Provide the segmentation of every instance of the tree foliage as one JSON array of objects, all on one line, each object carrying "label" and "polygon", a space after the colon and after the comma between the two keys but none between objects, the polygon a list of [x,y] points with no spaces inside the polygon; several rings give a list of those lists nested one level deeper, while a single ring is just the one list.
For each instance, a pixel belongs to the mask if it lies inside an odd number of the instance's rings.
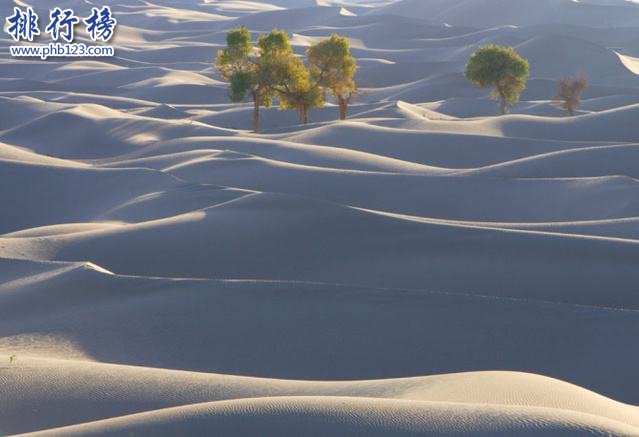
[{"label": "tree foliage", "polygon": [[325,90],[330,92],[338,101],[340,108],[340,118],[345,119],[348,106],[357,89],[354,77],[357,67],[355,59],[350,55],[350,44],[347,38],[334,35],[309,48],[307,52],[308,66],[294,53],[287,32],[276,29],[258,38],[255,47],[252,46],[250,32],[243,26],[227,32],[226,48],[217,52],[216,67],[223,79],[227,80],[230,85],[229,98],[235,102],[243,101],[248,95],[252,98],[254,105],[254,131],[259,129],[259,106],[270,107],[275,98],[280,102],[280,109],[290,109],[299,111],[301,123],[308,123],[308,114],[311,109],[323,106],[325,102]]},{"label": "tree foliage", "polygon": [[284,31],[274,29],[272,32],[259,38],[258,45],[261,54],[259,62],[265,76],[264,80],[277,95],[280,105],[280,109],[290,109],[297,110],[300,115],[300,123],[308,123],[308,113],[311,109],[324,106],[324,94],[317,84],[313,81],[309,71],[302,60],[295,55],[290,44],[288,36]]},{"label": "tree foliage", "polygon": [[555,103],[557,104],[566,111],[567,115],[572,116],[575,114],[575,110],[581,105],[581,95],[588,86],[588,80],[586,76],[582,74],[580,74],[573,77],[566,77],[559,80],[557,94],[555,98]]},{"label": "tree foliage", "polygon": [[259,80],[265,90],[265,106],[270,107],[274,97],[279,97],[279,89],[284,77],[286,77],[288,65],[289,61],[294,55],[288,36],[284,31],[277,29],[273,29],[270,33],[260,36],[257,41],[257,48],[259,55],[256,62]]},{"label": "tree foliage", "polygon": [[256,79],[254,69],[250,59],[253,50],[251,44],[251,36],[248,30],[244,27],[240,27],[229,31],[226,38],[227,46],[225,49],[218,51],[216,59],[216,67],[223,78],[231,83],[231,91],[230,96],[231,100],[236,102],[241,101],[245,98],[247,92],[256,85]]},{"label": "tree foliage", "polygon": [[508,105],[518,102],[521,92],[526,88],[526,81],[529,75],[529,66],[528,61],[519,55],[513,48],[494,45],[488,45],[477,50],[471,57],[466,67],[465,75],[472,82],[483,88],[495,87],[491,95],[500,102],[501,113],[505,115]]},{"label": "tree foliage", "polygon": [[229,31],[226,38],[227,45],[225,49],[218,51],[215,64],[223,79],[229,81],[230,85],[229,99],[234,102],[242,102],[249,93],[254,103],[253,118],[253,127],[255,131],[259,131],[259,105],[270,106],[269,90],[262,81],[260,69],[256,62],[255,51],[251,44],[251,35],[247,28],[242,26]]},{"label": "tree foliage", "polygon": [[322,107],[325,102],[325,97],[324,93],[317,83],[313,80],[309,71],[305,66],[302,60],[294,56],[290,56],[287,60],[282,71],[279,93],[280,97],[280,105],[281,109],[293,109],[298,111],[300,115],[300,122],[304,124],[308,122],[308,112],[312,109]]},{"label": "tree foliage", "polygon": [[355,59],[350,52],[350,43],[348,38],[334,34],[330,38],[325,39],[310,47],[307,51],[307,56],[309,63],[309,68],[312,79],[320,86],[328,90],[337,99],[340,109],[340,119],[345,119],[349,103],[357,90],[357,85],[354,78],[357,68],[357,64]]}]

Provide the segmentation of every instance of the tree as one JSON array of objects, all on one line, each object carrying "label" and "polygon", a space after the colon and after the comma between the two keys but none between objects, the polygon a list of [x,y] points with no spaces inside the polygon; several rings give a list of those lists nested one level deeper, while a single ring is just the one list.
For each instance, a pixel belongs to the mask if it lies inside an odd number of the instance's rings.
[{"label": "tree", "polygon": [[[230,85],[229,98],[234,102],[242,102],[249,94],[253,102],[253,128],[255,132],[259,132],[260,122],[260,105],[269,108],[272,104],[273,92],[271,75],[269,71],[269,66],[265,59],[275,48],[265,44],[262,36],[258,41],[258,50],[251,45],[251,35],[247,28],[243,26],[229,31],[226,38],[227,44],[226,48],[218,52],[215,64],[223,79],[229,81]],[[265,54],[264,48],[271,51]]]},{"label": "tree", "polygon": [[529,62],[519,55],[513,48],[494,45],[487,45],[477,50],[471,57],[466,67],[465,74],[467,79],[483,88],[494,87],[491,96],[499,100],[501,113],[505,115],[508,105],[518,102],[521,92],[526,88],[526,81],[529,75]]},{"label": "tree", "polygon": [[227,35],[227,48],[219,51],[216,60],[216,66],[222,77],[230,83],[229,98],[235,102],[242,102],[249,93],[254,103],[253,118],[254,131],[259,131],[259,106],[270,107],[274,97],[279,97],[281,109],[294,109],[300,112],[301,123],[308,123],[308,110],[324,105],[324,93],[314,80],[301,59],[295,56],[286,32],[276,29],[258,38],[256,47],[251,46],[251,33],[244,27],[230,30]]},{"label": "tree", "polygon": [[260,36],[257,41],[257,46],[259,53],[256,63],[256,68],[258,72],[258,80],[267,92],[269,103],[273,100],[271,99],[281,92],[280,86],[285,79],[287,74],[287,70],[290,60],[294,55],[288,36],[284,31],[277,29],[273,29],[270,33]]},{"label": "tree", "polygon": [[357,86],[354,77],[357,67],[356,60],[350,53],[350,43],[348,38],[333,34],[330,38],[325,39],[307,49],[307,58],[312,79],[320,86],[330,91],[333,96],[337,99],[339,107],[341,120],[346,119],[348,107],[357,90]]},{"label": "tree", "polygon": [[256,70],[251,58],[253,51],[251,44],[251,34],[245,26],[229,30],[226,38],[227,46],[225,49],[218,51],[215,64],[223,79],[230,81],[230,89],[229,96],[232,102],[240,102],[244,100],[247,94],[250,94],[254,104],[253,117],[253,129],[257,132],[259,129],[259,107],[261,103],[261,92],[257,78]]},{"label": "tree", "polygon": [[265,72],[264,82],[277,94],[280,104],[280,109],[293,109],[299,111],[301,123],[308,123],[308,113],[311,109],[324,106],[324,94],[313,78],[301,59],[294,54],[287,35],[284,31],[275,29],[270,33],[259,38],[258,43],[261,52],[260,61],[260,70]]},{"label": "tree", "polygon": [[321,107],[325,104],[325,97],[324,93],[317,82],[313,81],[310,73],[300,59],[292,56],[285,67],[285,76],[281,82],[280,97],[280,105],[281,109],[293,109],[298,111],[300,115],[300,122],[304,124],[308,123],[308,113],[310,109]]},{"label": "tree", "polygon": [[559,80],[558,85],[558,91],[555,99],[555,103],[565,110],[568,116],[572,116],[575,114],[575,110],[581,105],[581,94],[588,86],[588,80],[586,76],[582,74],[572,77],[566,77]]}]

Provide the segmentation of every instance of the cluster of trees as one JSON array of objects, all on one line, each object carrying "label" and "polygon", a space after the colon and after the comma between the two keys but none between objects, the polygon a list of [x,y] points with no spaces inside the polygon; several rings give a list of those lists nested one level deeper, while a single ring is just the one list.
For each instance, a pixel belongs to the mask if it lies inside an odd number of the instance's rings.
[{"label": "cluster of trees", "polygon": [[[356,59],[350,54],[350,44],[347,38],[336,34],[313,45],[306,52],[306,61],[295,55],[286,32],[276,29],[267,34],[258,37],[256,45],[252,45],[250,32],[245,26],[229,30],[227,37],[227,47],[217,53],[216,66],[222,77],[230,83],[230,99],[235,102],[242,102],[248,95],[253,103],[253,129],[259,131],[260,107],[270,107],[276,98],[279,102],[280,109],[298,110],[301,124],[308,123],[309,110],[324,106],[327,94],[331,94],[338,102],[340,119],[346,119],[349,104],[359,89],[354,78],[357,68]],[[509,106],[517,102],[525,88],[530,71],[529,63],[511,47],[488,45],[477,50],[470,58],[465,71],[466,79],[483,88],[492,88],[491,96],[498,100],[502,115],[506,113]],[[584,75],[562,78],[558,83],[558,91],[553,102],[564,110],[571,117],[580,105],[582,92],[588,87],[588,81]]]},{"label": "cluster of trees", "polygon": [[255,47],[251,42],[251,35],[247,28],[239,27],[227,32],[227,47],[217,53],[216,66],[222,77],[230,83],[230,99],[235,102],[243,101],[248,95],[253,103],[253,129],[259,132],[260,107],[270,107],[276,98],[279,102],[280,109],[290,109],[298,111],[301,123],[307,123],[310,110],[324,105],[328,92],[338,101],[340,119],[346,119],[348,107],[358,88],[354,78],[357,67],[355,58],[351,56],[349,39],[335,34],[308,48],[306,55],[307,62],[295,55],[286,32],[276,29],[258,38]]},{"label": "cluster of trees", "polygon": [[[466,67],[465,75],[468,80],[483,88],[493,88],[491,96],[499,101],[501,113],[505,114],[509,105],[516,103],[526,86],[526,82],[529,75],[529,63],[512,48],[495,45],[487,45],[476,51],[471,57]],[[559,80],[557,94],[554,98],[554,103],[564,109],[568,116],[572,116],[581,103],[581,95],[588,86],[588,80],[582,73],[572,77],[566,77]]]}]

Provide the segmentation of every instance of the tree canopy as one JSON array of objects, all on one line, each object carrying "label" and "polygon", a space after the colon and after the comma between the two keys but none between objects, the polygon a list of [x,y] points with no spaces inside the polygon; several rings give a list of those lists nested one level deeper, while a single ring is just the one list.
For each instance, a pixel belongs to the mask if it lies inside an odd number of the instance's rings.
[{"label": "tree canopy", "polygon": [[254,103],[253,122],[254,131],[259,131],[259,105],[269,106],[271,102],[269,90],[262,80],[262,73],[256,61],[255,51],[251,44],[251,35],[247,28],[242,26],[231,30],[227,34],[226,41],[227,45],[225,49],[218,51],[215,64],[223,79],[229,81],[230,85],[229,99],[234,102],[242,102],[249,93]]},{"label": "tree canopy", "polygon": [[291,47],[287,33],[275,28],[269,33],[258,37],[255,49],[251,44],[251,34],[244,26],[228,31],[226,40],[227,44],[226,48],[219,51],[216,60],[216,66],[221,75],[230,85],[229,98],[235,102],[243,101],[249,93],[254,103],[253,126],[255,131],[259,131],[259,106],[270,107],[275,96],[280,100],[280,109],[294,109],[300,112],[300,120],[304,123],[308,121],[308,110],[324,105],[324,95],[320,88],[312,79],[302,60],[296,57]]},{"label": "tree canopy", "polygon": [[230,83],[229,98],[234,102],[241,102],[250,94],[254,104],[253,120],[254,130],[259,131],[259,106],[269,107],[276,98],[279,102],[280,109],[291,109],[299,111],[301,123],[307,123],[310,110],[324,105],[327,90],[337,99],[340,109],[340,118],[345,119],[348,106],[357,89],[354,77],[357,67],[355,58],[351,56],[349,39],[335,34],[310,47],[307,51],[308,66],[303,59],[295,55],[286,32],[275,28],[270,33],[259,36],[254,47],[251,43],[251,34],[244,26],[229,31],[226,38],[226,48],[218,52],[215,65],[222,77]]},{"label": "tree canopy", "polygon": [[307,51],[307,56],[309,63],[309,69],[313,80],[320,86],[330,91],[337,100],[340,108],[340,119],[345,119],[348,106],[353,96],[357,90],[357,85],[354,78],[357,68],[357,64],[355,59],[350,52],[350,43],[348,38],[335,34],[329,38],[325,39],[310,47]]},{"label": "tree canopy", "polygon": [[250,61],[250,57],[252,53],[251,38],[249,31],[245,27],[241,27],[229,31],[226,38],[227,46],[225,49],[219,51],[216,60],[216,67],[220,72],[221,76],[231,84],[230,97],[232,101],[236,102],[244,100],[248,91],[252,89],[256,84],[255,70]]},{"label": "tree canopy", "polygon": [[304,65],[302,60],[296,57],[292,57],[288,59],[287,64],[283,70],[284,75],[281,79],[280,100],[280,107],[283,109],[292,109],[297,110],[300,114],[300,123],[308,123],[308,110],[323,106],[325,102],[325,98],[324,93],[317,83],[312,78],[308,70]]},{"label": "tree canopy", "polygon": [[500,101],[501,114],[505,114],[508,106],[518,101],[521,93],[526,88],[526,81],[529,75],[529,66],[528,61],[519,55],[513,48],[494,45],[488,45],[477,50],[471,57],[466,67],[465,75],[472,82],[483,88],[495,87],[491,95]]},{"label": "tree canopy", "polygon": [[258,45],[261,54],[259,63],[269,85],[277,94],[281,109],[291,109],[299,111],[301,123],[307,123],[309,110],[324,105],[324,95],[317,83],[313,81],[309,71],[302,60],[295,55],[290,44],[288,36],[284,31],[274,29],[271,33],[261,36],[258,40]]}]

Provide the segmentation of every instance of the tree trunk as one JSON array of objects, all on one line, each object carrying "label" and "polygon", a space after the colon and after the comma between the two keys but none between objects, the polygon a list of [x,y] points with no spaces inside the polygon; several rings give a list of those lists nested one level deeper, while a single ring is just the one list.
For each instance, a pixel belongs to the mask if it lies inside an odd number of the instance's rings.
[{"label": "tree trunk", "polygon": [[338,97],[340,120],[345,120],[347,116],[348,104],[348,100],[342,97]]},{"label": "tree trunk", "polygon": [[253,128],[254,132],[259,132],[260,127],[259,118],[259,108],[260,104],[258,95],[257,91],[253,91],[252,94],[253,101],[254,105],[253,110]]},{"label": "tree trunk", "polygon": [[501,115],[505,115],[507,112],[507,105],[506,101],[504,97],[501,97],[500,100],[500,107]]},{"label": "tree trunk", "polygon": [[307,124],[308,122],[308,108],[307,110],[306,106],[301,106],[299,112],[300,110],[300,122],[303,124]]},{"label": "tree trunk", "polygon": [[501,89],[501,84],[497,84],[497,92],[499,99],[500,109],[501,115],[505,115],[507,112],[507,101],[505,92]]}]

